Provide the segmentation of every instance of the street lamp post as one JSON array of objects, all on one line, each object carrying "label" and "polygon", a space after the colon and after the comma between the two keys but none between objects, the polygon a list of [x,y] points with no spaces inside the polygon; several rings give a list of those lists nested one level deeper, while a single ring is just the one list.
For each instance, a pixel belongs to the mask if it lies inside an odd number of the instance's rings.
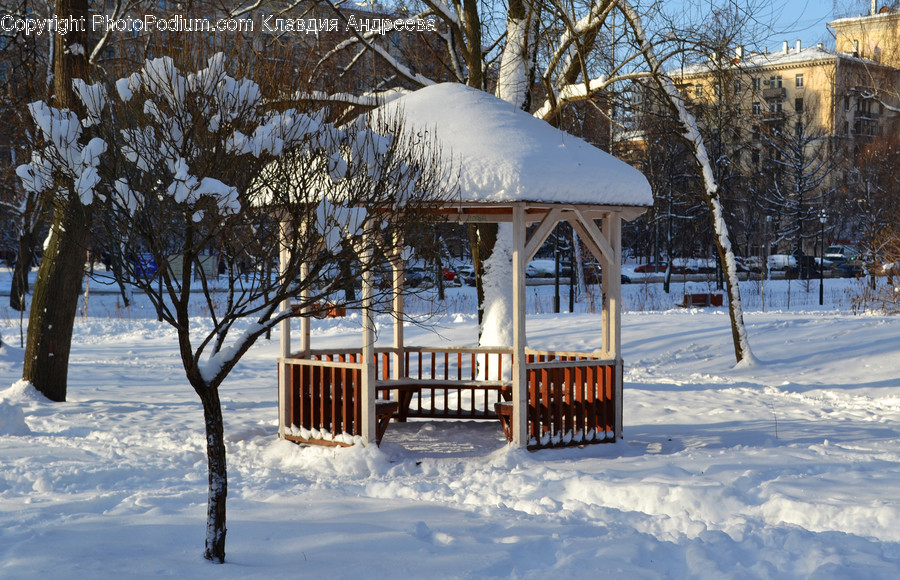
[{"label": "street lamp post", "polygon": [[769,275],[768,263],[769,247],[769,225],[771,222],[772,217],[767,214],[764,224],[763,249],[763,254],[761,266],[761,271],[760,275],[761,279],[761,306],[762,312],[765,312],[765,288],[766,280]]},{"label": "street lamp post", "polygon": [[820,256],[819,275],[820,279],[819,296],[819,304],[821,307],[824,303],[824,236],[825,224],[827,220],[827,215],[824,209],[822,209],[819,216],[820,226],[820,250],[821,248]]}]

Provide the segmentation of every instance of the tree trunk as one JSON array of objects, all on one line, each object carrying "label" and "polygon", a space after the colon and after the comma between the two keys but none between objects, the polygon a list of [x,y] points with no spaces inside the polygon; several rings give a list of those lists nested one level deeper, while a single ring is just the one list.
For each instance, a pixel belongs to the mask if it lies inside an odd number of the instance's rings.
[{"label": "tree trunk", "polygon": [[221,406],[217,388],[203,385],[199,388],[195,388],[200,396],[203,405],[206,434],[209,480],[206,540],[204,558],[224,564],[225,558],[227,481],[226,452],[224,437],[224,427]]},{"label": "tree trunk", "polygon": [[480,90],[484,90],[483,59],[483,54],[479,8],[478,0],[463,0],[463,11],[465,17],[461,25],[464,31],[466,41],[462,49],[468,72],[467,85]]},{"label": "tree trunk", "polygon": [[[44,254],[35,287],[29,319],[28,338],[26,345],[23,378],[31,382],[35,388],[54,401],[64,401],[66,397],[68,363],[72,331],[84,269],[84,258],[90,235],[91,211],[82,205],[79,197],[71,193],[67,196],[59,196],[55,201],[54,217],[49,244]],[[87,31],[72,30],[63,42],[54,43],[54,78],[55,106],[79,112],[84,108],[74,94],[71,80],[78,77],[89,81],[87,57]],[[75,17],[89,18],[89,4],[87,0],[57,0],[55,14]],[[79,44],[83,50],[69,50]]]},{"label": "tree trunk", "polygon": [[468,229],[476,287],[478,311],[479,338],[481,334],[481,326],[483,322],[484,308],[484,290],[483,281],[484,269],[483,264],[491,255],[497,239],[498,223],[484,223],[482,224],[469,224]]},{"label": "tree trunk", "polygon": [[26,308],[25,302],[25,297],[29,290],[29,286],[28,277],[34,261],[35,231],[28,231],[23,233],[19,236],[16,260],[12,281],[9,304],[12,309],[20,312],[24,312]]},{"label": "tree trunk", "polygon": [[56,402],[66,401],[67,371],[73,326],[84,273],[85,253],[89,237],[90,210],[77,202],[60,203],[55,212],[54,223],[49,243],[44,253],[35,285],[30,313],[23,374],[23,378],[31,383],[48,398]]}]

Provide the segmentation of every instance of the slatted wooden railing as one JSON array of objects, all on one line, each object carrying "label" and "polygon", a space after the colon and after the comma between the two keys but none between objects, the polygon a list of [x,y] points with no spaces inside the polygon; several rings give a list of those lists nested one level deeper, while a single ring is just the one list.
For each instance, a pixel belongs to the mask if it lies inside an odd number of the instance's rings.
[{"label": "slatted wooden railing", "polygon": [[282,360],[280,371],[285,374],[291,394],[283,404],[288,406],[286,414],[289,429],[285,433],[285,438],[289,440],[341,444],[353,443],[353,437],[360,435],[361,413],[358,396],[363,366],[357,353],[340,353],[307,359],[293,358]]},{"label": "slatted wooden railing", "polygon": [[526,370],[528,386],[528,425],[529,447],[550,447],[611,441],[615,439],[616,403],[616,361],[599,359],[589,354],[575,353],[543,352],[528,350]]},{"label": "slatted wooden railing", "polygon": [[510,348],[474,347],[405,347],[404,352],[404,371],[398,380],[392,380],[392,362],[388,351],[378,353],[383,357],[378,376],[379,392],[385,396],[400,395],[405,389],[410,397],[406,416],[422,418],[495,419],[494,403],[509,399],[512,390],[508,372],[512,357]]},{"label": "slatted wooden railing", "polygon": [[[408,347],[404,350],[403,371],[398,379],[393,379],[392,349],[378,349],[374,355],[378,396],[399,398],[401,405],[399,417],[488,419],[496,418],[495,403],[509,401],[512,391],[508,373],[513,359],[510,349],[471,347],[449,348]],[[593,354],[529,350],[526,355],[528,447],[537,448],[604,442],[615,440],[617,361],[597,359]],[[286,374],[290,395],[286,402],[288,419],[293,428],[286,431],[286,439],[342,444],[351,443],[359,434],[361,415],[358,392],[363,367],[359,350],[311,351],[307,358],[283,358],[280,371]],[[511,416],[511,406],[501,406],[507,416]]]}]

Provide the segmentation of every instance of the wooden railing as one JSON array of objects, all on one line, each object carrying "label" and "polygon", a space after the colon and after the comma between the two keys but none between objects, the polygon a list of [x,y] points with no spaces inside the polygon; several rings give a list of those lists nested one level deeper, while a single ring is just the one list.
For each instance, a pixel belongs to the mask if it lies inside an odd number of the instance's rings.
[{"label": "wooden railing", "polygon": [[[396,417],[484,419],[497,418],[495,407],[510,418],[512,387],[509,378],[512,356],[510,348],[459,347],[452,348],[406,347],[403,352],[403,372],[395,373],[393,349],[379,348],[375,352],[376,387],[379,397],[400,400],[400,411]],[[529,350],[526,355],[528,446],[534,448],[575,445],[615,440],[617,361],[600,359],[593,354]],[[360,431],[361,413],[358,396],[363,366],[359,349],[311,351],[305,358],[293,357],[281,360],[280,371],[285,373],[290,395],[285,402],[288,423],[285,437],[292,440],[342,444],[352,443]]]},{"label": "wooden railing", "polygon": [[526,369],[528,388],[528,446],[536,448],[572,445],[610,441],[615,440],[617,363],[613,360],[603,360],[586,353],[564,353],[528,350]]},{"label": "wooden railing", "polygon": [[[380,351],[381,363],[378,375],[379,393],[385,396],[395,396],[401,400],[401,405],[408,403],[405,416],[400,417],[439,418],[495,419],[494,403],[509,399],[511,392],[509,369],[512,359],[511,348],[473,347],[449,347],[440,348],[418,347],[406,347],[404,351],[403,371],[399,379],[394,380],[390,350]],[[408,392],[408,400],[403,397],[403,390]]]},{"label": "wooden railing", "polygon": [[286,405],[286,424],[285,438],[290,440],[342,444],[352,443],[354,437],[360,434],[361,416],[362,410],[359,404],[359,390],[363,364],[358,362],[359,354],[346,353],[314,359],[289,358],[281,360],[280,369],[288,383],[290,396],[282,404]]}]

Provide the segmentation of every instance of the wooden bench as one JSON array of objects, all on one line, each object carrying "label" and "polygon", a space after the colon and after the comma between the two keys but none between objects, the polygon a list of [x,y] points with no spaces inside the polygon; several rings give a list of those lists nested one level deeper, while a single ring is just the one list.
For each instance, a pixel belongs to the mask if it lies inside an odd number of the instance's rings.
[{"label": "wooden bench", "polygon": [[513,408],[513,403],[510,401],[505,401],[503,402],[498,402],[494,404],[495,411],[501,423],[502,428],[508,442],[512,442],[513,440],[512,426]]},{"label": "wooden bench", "polygon": [[398,380],[378,380],[376,386],[376,393],[386,398],[390,396],[389,391],[397,391],[399,410],[397,416],[397,422],[406,422],[409,414],[409,406],[412,401],[413,396],[421,392],[425,388],[435,389],[484,391],[495,390],[506,400],[512,399],[512,381],[495,381],[424,379],[402,378]]},{"label": "wooden bench", "polygon": [[383,400],[376,400],[375,408],[376,420],[376,444],[380,445],[385,432],[392,417],[399,409],[399,403],[395,401]]},{"label": "wooden bench", "polygon": [[706,307],[708,306],[719,307],[723,305],[723,298],[722,294],[716,293],[694,293],[685,295],[682,303],[677,306],[687,308],[694,307]]}]

